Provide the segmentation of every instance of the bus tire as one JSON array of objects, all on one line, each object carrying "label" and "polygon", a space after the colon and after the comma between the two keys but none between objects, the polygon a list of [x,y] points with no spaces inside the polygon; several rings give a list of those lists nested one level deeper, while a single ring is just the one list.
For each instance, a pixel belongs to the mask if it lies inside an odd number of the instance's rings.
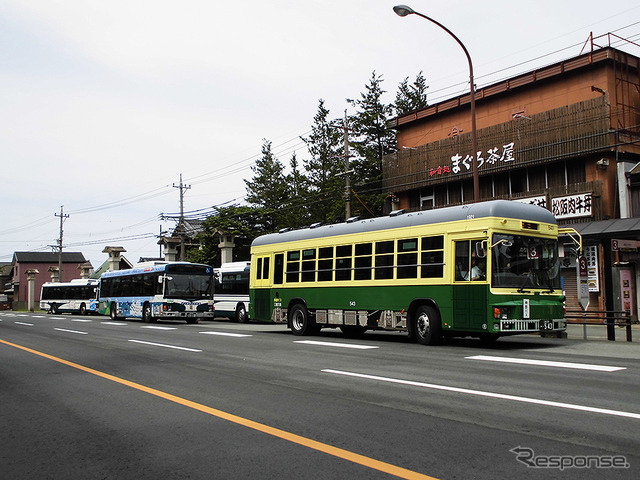
[{"label": "bus tire", "polygon": [[85,303],[82,303],[79,310],[80,315],[87,315],[87,312]]},{"label": "bus tire", "polygon": [[145,303],[143,307],[142,318],[144,323],[152,323],[154,320],[152,315],[151,308],[149,303]]},{"label": "bus tire", "polygon": [[241,323],[246,323],[247,321],[247,315],[246,310],[243,303],[242,305],[242,303],[237,306],[235,314],[235,318],[236,322]]},{"label": "bus tire", "polygon": [[290,328],[293,334],[299,336],[309,335],[313,333],[315,325],[311,321],[307,308],[302,304],[299,303],[292,306],[289,313],[289,318]]},{"label": "bus tire", "polygon": [[111,320],[115,320],[118,318],[117,313],[117,307],[115,302],[112,302],[110,306],[110,316]]},{"label": "bus tire", "polygon": [[435,345],[440,342],[442,333],[441,330],[441,319],[437,309],[428,305],[420,305],[416,310],[413,320],[413,333],[420,344],[425,345]]}]

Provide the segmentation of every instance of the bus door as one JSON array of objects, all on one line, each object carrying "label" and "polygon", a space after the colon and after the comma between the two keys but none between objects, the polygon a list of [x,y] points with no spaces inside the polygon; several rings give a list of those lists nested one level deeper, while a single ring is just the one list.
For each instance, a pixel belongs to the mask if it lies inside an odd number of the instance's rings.
[{"label": "bus door", "polygon": [[487,324],[487,286],[486,279],[487,269],[486,240],[462,240],[454,242],[454,263],[455,268],[452,297],[453,305],[453,329],[478,329]]},{"label": "bus door", "polygon": [[254,314],[256,319],[266,321],[270,320],[270,294],[269,296],[271,281],[271,256],[260,256],[252,259],[251,268],[251,275],[255,275],[254,284],[254,307],[255,309]]}]

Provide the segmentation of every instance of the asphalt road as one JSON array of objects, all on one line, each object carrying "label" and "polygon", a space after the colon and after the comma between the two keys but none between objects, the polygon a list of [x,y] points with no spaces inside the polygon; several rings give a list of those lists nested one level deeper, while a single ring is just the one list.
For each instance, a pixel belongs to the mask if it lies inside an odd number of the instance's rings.
[{"label": "asphalt road", "polygon": [[273,478],[346,479],[421,478],[460,479],[541,478],[638,478],[640,471],[640,337],[635,343],[542,338],[529,335],[502,339],[489,348],[472,339],[451,339],[441,346],[426,347],[408,342],[404,334],[369,332],[356,340],[331,329],[313,337],[295,337],[280,325],[234,324],[223,320],[191,325],[173,321],[148,325],[131,319],[114,322],[105,317],[0,312],[0,471],[3,479],[182,479]]}]

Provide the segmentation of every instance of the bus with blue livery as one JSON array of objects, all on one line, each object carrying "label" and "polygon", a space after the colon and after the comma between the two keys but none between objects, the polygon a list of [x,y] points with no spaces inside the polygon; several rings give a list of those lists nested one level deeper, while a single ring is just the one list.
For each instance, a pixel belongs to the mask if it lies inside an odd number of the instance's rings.
[{"label": "bus with blue livery", "polygon": [[207,265],[184,262],[149,262],[136,265],[131,269],[105,272],[101,275],[98,293],[99,302],[98,309],[100,314],[109,315],[112,319],[123,318],[141,318],[145,323],[154,322],[159,319],[181,319],[191,323],[198,323],[200,319],[214,318],[214,302],[213,297],[214,289],[213,268]]},{"label": "bus with blue livery", "polygon": [[48,313],[77,313],[83,315],[90,313],[95,313],[97,309],[97,289],[99,281],[95,279],[75,279],[68,282],[56,282],[43,284],[41,291],[40,308]]}]

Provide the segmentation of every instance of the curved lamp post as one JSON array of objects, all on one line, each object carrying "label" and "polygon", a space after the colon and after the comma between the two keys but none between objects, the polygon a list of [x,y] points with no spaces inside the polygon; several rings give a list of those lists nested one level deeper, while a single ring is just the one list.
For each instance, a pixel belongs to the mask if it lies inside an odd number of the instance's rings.
[{"label": "curved lamp post", "polygon": [[473,160],[472,165],[474,192],[474,201],[478,203],[480,199],[479,184],[479,178],[477,160],[478,149],[477,146],[476,121],[475,104],[475,95],[473,69],[471,58],[466,48],[456,35],[452,33],[449,29],[435,20],[427,16],[413,10],[412,8],[405,5],[398,5],[393,7],[394,12],[398,15],[402,17],[412,14],[419,16],[435,24],[444,30],[455,39],[457,43],[461,46],[468,60],[470,81],[470,94],[472,137]]}]

